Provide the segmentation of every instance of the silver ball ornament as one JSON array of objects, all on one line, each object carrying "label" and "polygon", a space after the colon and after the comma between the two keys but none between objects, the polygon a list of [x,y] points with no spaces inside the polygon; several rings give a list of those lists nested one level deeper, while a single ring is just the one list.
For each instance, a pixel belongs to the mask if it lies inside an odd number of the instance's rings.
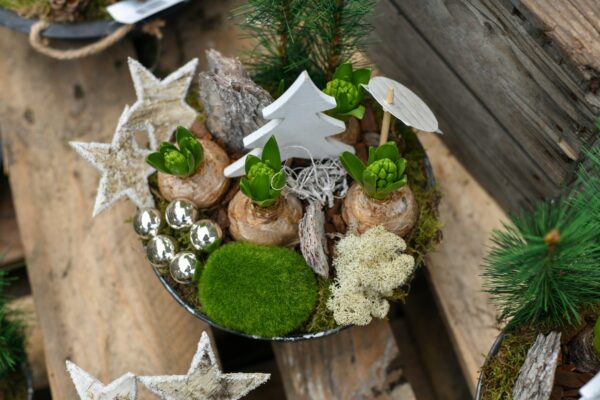
[{"label": "silver ball ornament", "polygon": [[197,250],[209,253],[215,250],[221,243],[223,235],[221,228],[217,223],[207,219],[203,219],[194,223],[190,229],[190,242]]},{"label": "silver ball ornament", "polygon": [[142,238],[147,239],[158,235],[162,226],[163,222],[161,214],[158,210],[151,208],[145,208],[139,210],[136,214],[133,221],[133,226],[136,233]]},{"label": "silver ball ornament", "polygon": [[191,252],[181,252],[174,257],[170,264],[170,273],[172,277],[177,283],[184,284],[188,284],[192,283],[193,277],[195,272],[196,264],[197,260],[195,254]]},{"label": "silver ball ornament", "polygon": [[177,242],[172,237],[165,235],[158,235],[149,240],[146,246],[146,255],[151,264],[158,267],[166,267],[175,256],[177,251]]},{"label": "silver ball ornament", "polygon": [[166,223],[172,228],[178,230],[188,228],[194,223],[198,217],[198,212],[195,206],[191,201],[184,199],[178,199],[171,202],[167,207],[165,213]]}]

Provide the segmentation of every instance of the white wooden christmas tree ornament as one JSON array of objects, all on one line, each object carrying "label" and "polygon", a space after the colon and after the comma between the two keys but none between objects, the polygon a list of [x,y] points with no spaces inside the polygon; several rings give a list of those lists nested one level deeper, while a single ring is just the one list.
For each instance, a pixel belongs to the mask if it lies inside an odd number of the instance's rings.
[{"label": "white wooden christmas tree ornament", "polygon": [[157,144],[152,125],[148,124],[142,127],[148,134],[149,149],[143,149],[138,146],[134,136],[138,129],[132,129],[127,125],[130,108],[126,106],[119,120],[116,131],[110,144],[92,142],[88,143],[72,141],[70,144],[76,152],[99,170],[102,174],[99,184],[93,212],[93,218],[122,198],[127,197],[139,208],[149,208],[154,207],[154,201],[148,185],[147,179],[155,170],[145,162],[145,157],[153,150],[157,148]]},{"label": "white wooden christmas tree ornament", "polygon": [[587,383],[580,389],[581,399],[579,400],[600,400],[600,373],[598,373]]},{"label": "white wooden christmas tree ornament", "polygon": [[75,386],[78,395],[81,400],[135,400],[137,396],[136,378],[134,374],[130,373],[125,374],[107,385],[104,385],[81,368],[72,362],[67,360],[66,367]]},{"label": "white wooden christmas tree ornament", "polygon": [[[437,120],[435,116],[428,106],[413,92],[403,85],[396,81],[386,77],[377,76],[372,78],[367,85],[363,85],[365,88],[382,107],[384,111],[389,113],[407,125],[426,132],[435,132],[440,133]],[[390,91],[393,95],[392,99],[388,98]]]},{"label": "white wooden christmas tree ornament", "polygon": [[[244,146],[252,150],[250,154],[260,157],[263,147],[271,136],[275,136],[280,149],[281,159],[285,160],[293,157],[311,159],[337,158],[341,152],[348,151],[354,153],[354,148],[330,137],[345,130],[345,124],[339,120],[324,114],[323,112],[335,108],[336,103],[334,98],[323,93],[312,81],[305,70],[283,95],[263,109],[263,117],[271,121],[244,138]],[[224,172],[226,177],[235,177],[244,175],[244,167],[246,155],[226,168]]]},{"label": "white wooden christmas tree ornament", "polygon": [[221,373],[211,346],[209,336],[203,332],[190,368],[187,375],[157,376],[144,376],[138,378],[147,388],[164,400],[188,400],[193,399],[216,400],[237,400],[264,383],[270,378],[270,374],[258,373]]},{"label": "white wooden christmas tree ornament", "polygon": [[127,125],[133,127],[150,123],[154,128],[156,137],[159,142],[169,141],[175,129],[179,126],[190,128],[197,116],[197,112],[185,102],[186,97],[198,64],[198,58],[192,60],[162,80],[155,76],[136,60],[129,58],[128,62],[132,79],[134,84],[137,100],[130,108]]}]

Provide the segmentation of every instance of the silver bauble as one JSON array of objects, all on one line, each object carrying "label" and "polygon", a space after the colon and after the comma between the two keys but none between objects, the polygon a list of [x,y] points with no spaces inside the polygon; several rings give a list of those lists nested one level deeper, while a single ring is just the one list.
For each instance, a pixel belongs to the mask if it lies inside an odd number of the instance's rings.
[{"label": "silver bauble", "polygon": [[146,255],[151,264],[158,267],[166,267],[175,256],[177,251],[177,242],[172,237],[165,235],[158,235],[149,240],[146,246]]},{"label": "silver bauble", "polygon": [[193,278],[195,270],[197,260],[195,254],[191,252],[181,252],[174,257],[170,264],[170,273],[173,279],[177,282],[181,284],[188,284],[192,283]]},{"label": "silver bauble", "polygon": [[138,210],[136,214],[133,221],[133,226],[136,233],[142,238],[147,239],[155,236],[159,234],[162,226],[162,218],[161,214],[158,210],[151,208],[146,208]]},{"label": "silver bauble", "polygon": [[194,223],[198,217],[198,211],[191,201],[184,199],[178,199],[171,202],[167,207],[165,213],[166,223],[172,228],[178,230],[188,228]]},{"label": "silver bauble", "polygon": [[209,253],[215,250],[221,243],[223,235],[220,226],[216,223],[207,219],[203,219],[194,223],[190,229],[190,242],[197,250]]}]

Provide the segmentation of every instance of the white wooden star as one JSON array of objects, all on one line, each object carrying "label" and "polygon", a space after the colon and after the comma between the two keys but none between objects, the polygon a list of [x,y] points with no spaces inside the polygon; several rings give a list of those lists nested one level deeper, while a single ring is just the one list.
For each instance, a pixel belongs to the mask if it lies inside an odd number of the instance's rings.
[{"label": "white wooden star", "polygon": [[101,383],[77,365],[67,360],[66,365],[68,371],[75,386],[77,393],[81,400],[135,400],[137,396],[136,378],[134,374],[130,373],[125,374],[107,385]]},{"label": "white wooden star", "polygon": [[[98,188],[93,214],[93,218],[123,197],[128,197],[138,208],[154,207],[154,201],[148,186],[147,179],[155,170],[146,163],[145,158],[150,151],[157,148],[157,144],[153,128],[149,123],[132,130],[127,124],[130,109],[126,106],[119,120],[116,131],[111,144],[98,143],[70,142],[75,151],[98,169],[102,174]],[[148,135],[150,150],[140,148],[135,139],[134,135],[138,128],[146,130]]]},{"label": "white wooden star", "polygon": [[163,400],[235,400],[242,397],[265,382],[270,378],[270,374],[256,373],[233,373],[225,374],[220,371],[207,334],[203,332],[190,368],[187,375],[161,376],[154,376],[138,377],[139,381]]},{"label": "white wooden star", "polygon": [[169,141],[175,129],[179,126],[190,128],[197,116],[197,112],[185,102],[186,96],[198,64],[198,58],[192,60],[165,78],[161,80],[155,76],[136,60],[129,58],[128,62],[137,97],[137,101],[131,106],[127,124],[131,127],[142,125],[149,122],[153,126],[158,142]]}]

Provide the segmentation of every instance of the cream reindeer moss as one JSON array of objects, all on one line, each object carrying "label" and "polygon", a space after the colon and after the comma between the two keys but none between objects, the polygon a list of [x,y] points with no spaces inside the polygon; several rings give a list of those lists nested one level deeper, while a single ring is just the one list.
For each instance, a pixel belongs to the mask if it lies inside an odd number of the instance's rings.
[{"label": "cream reindeer moss", "polygon": [[406,284],[415,270],[415,262],[412,256],[403,253],[406,248],[406,242],[401,238],[379,226],[367,231],[361,235],[351,234],[340,240],[336,247],[336,256],[333,263],[338,275],[331,287],[331,296],[326,306],[333,312],[336,322],[341,325],[366,325],[370,323],[373,317],[382,318],[388,314],[389,304],[386,298],[392,295],[394,289]]}]

